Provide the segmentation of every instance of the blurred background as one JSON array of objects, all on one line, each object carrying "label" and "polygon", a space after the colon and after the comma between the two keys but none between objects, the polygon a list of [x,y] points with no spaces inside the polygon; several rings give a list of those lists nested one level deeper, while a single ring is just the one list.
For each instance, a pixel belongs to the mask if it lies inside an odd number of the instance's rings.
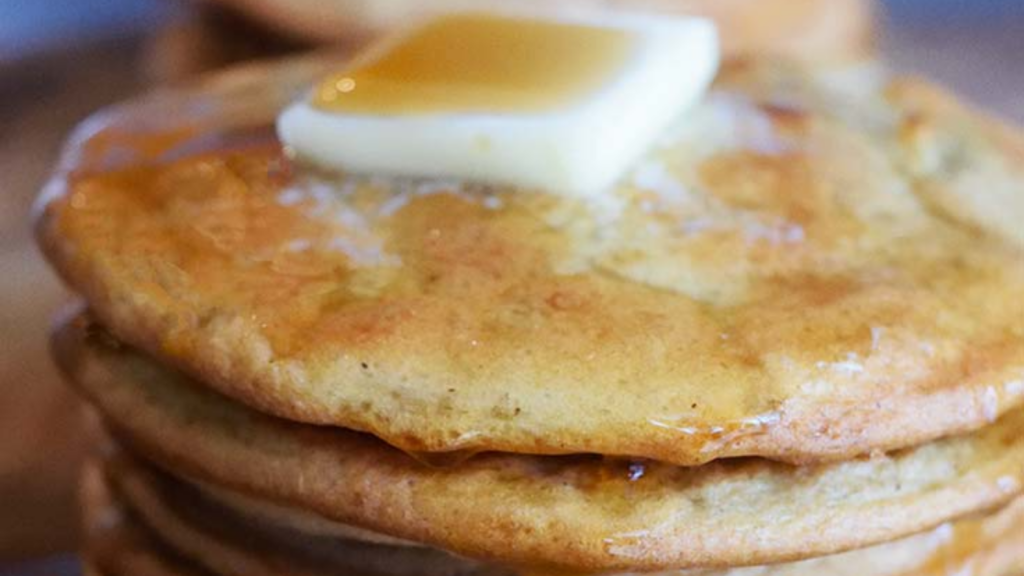
[{"label": "blurred background", "polygon": [[[33,248],[30,235],[29,207],[51,167],[65,134],[89,112],[151,86],[183,81],[192,75],[241,60],[302,50],[314,45],[314,34],[303,35],[301,26],[284,26],[288,31],[280,33],[273,18],[256,18],[196,3],[150,0],[0,0],[0,307],[0,492],[0,576],[74,575],[74,489],[75,469],[87,449],[72,395],[63,389],[45,354],[48,319],[67,297]],[[1024,0],[883,0],[877,11],[882,56],[898,69],[922,74],[950,86],[973,102],[1015,122],[1024,122]]]}]

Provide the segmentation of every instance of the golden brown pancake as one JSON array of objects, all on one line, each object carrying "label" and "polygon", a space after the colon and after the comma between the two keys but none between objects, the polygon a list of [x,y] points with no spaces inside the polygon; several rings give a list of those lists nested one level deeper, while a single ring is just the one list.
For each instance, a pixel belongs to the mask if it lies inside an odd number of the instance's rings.
[{"label": "golden brown pancake", "polygon": [[[537,569],[510,570],[454,558],[435,551],[397,548],[313,536],[266,523],[261,519],[239,514],[165,475],[159,473],[131,457],[121,454],[104,464],[114,490],[136,517],[172,550],[217,574],[247,576],[323,576],[369,574],[376,576],[444,576],[448,575],[507,576],[514,573],[532,576],[553,574]],[[921,534],[879,546],[795,563],[717,571],[673,571],[674,576],[945,576],[951,574],[990,575],[999,576],[1024,567],[1024,500],[1020,500],[1002,510],[988,515],[966,518]]]},{"label": "golden brown pancake", "polygon": [[320,173],[290,161],[268,129],[280,107],[340,62],[317,58],[242,69],[184,91],[154,94],[90,120],[72,140],[59,173],[40,202],[38,236],[50,260],[115,335],[237,400],[287,419],[365,431],[407,451],[500,451],[539,454],[600,453],[692,465],[727,456],[761,456],[795,463],[839,459],[904,447],[983,426],[1024,402],[1024,153],[1019,135],[971,112],[925,84],[860,73],[812,72],[804,67],[752,60],[727,67],[704,104],[684,118],[602,204],[592,204],[534,192],[439,181],[416,182]]},{"label": "golden brown pancake", "polygon": [[[817,61],[833,62],[865,57],[874,46],[874,30],[871,0],[562,0],[559,9],[599,8],[653,10],[666,13],[703,15],[713,18],[721,29],[726,55],[750,53],[781,55]],[[235,8],[276,28],[299,37],[332,44],[374,35],[428,14],[460,9],[487,10],[510,10],[551,9],[551,4],[542,0],[434,0],[430,2],[411,0],[219,0],[220,4]]]},{"label": "golden brown pancake", "polygon": [[791,561],[880,543],[934,527],[950,519],[1007,503],[1024,489],[1024,411],[1015,410],[984,430],[892,454],[847,462],[798,467],[756,459],[720,461],[696,468],[586,456],[548,457],[487,453],[452,467],[429,467],[367,435],[334,428],[297,424],[261,414],[229,400],[123,346],[81,320],[64,326],[57,338],[58,357],[71,379],[99,410],[119,440],[176,474],[345,524],[455,552],[465,557],[510,564],[543,564],[569,570],[602,571],[736,566]]}]

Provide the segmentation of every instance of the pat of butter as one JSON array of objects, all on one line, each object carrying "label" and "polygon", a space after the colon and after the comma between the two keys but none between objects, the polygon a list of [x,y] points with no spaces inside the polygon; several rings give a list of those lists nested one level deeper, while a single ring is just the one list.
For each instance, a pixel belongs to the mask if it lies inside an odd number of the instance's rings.
[{"label": "pat of butter", "polygon": [[380,43],[355,59],[350,66],[323,82],[310,96],[288,107],[277,121],[281,140],[301,157],[324,166],[352,172],[415,177],[445,177],[574,195],[596,194],[611,187],[675,118],[696,102],[707,89],[718,67],[718,39],[714,25],[705,19],[629,14],[550,18],[464,13],[438,17]]}]

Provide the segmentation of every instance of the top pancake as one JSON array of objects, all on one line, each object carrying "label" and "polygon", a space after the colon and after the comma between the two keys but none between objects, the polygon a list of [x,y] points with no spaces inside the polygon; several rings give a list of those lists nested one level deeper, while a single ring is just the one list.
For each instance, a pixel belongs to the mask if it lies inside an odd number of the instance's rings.
[{"label": "top pancake", "polygon": [[289,161],[265,129],[283,104],[338,62],[323,58],[244,69],[181,92],[161,92],[92,120],[73,139],[60,172],[41,201],[38,235],[49,258],[116,336],[177,366],[236,399],[285,418],[367,431],[407,451],[494,450],[543,454],[591,452],[694,464],[725,456],[756,455],[796,462],[844,457],[900,447],[984,425],[1024,400],[1024,147],[1019,136],[973,114],[924,84],[760,62],[737,63],[725,71],[705,104],[682,120],[603,204],[594,205],[523,191],[446,182],[406,182],[319,173]]}]

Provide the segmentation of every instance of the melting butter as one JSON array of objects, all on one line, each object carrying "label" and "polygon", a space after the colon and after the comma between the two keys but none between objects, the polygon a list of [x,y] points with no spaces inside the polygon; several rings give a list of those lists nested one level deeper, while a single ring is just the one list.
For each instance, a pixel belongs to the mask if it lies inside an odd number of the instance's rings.
[{"label": "melting butter", "polygon": [[424,179],[444,179],[575,196],[614,196],[608,193],[677,118],[704,95],[718,67],[718,34],[709,20],[642,14],[595,14],[556,18],[505,16],[470,12],[441,16],[374,46],[284,111],[278,120],[278,135],[295,155],[318,165],[351,173]]},{"label": "melting butter", "polygon": [[491,14],[469,13],[441,17],[396,40],[384,49],[373,51],[342,72],[325,80],[314,93],[314,106],[325,111],[370,114],[412,114],[438,112],[543,112],[567,107],[598,89],[623,67],[636,43],[635,34],[628,30],[535,19],[506,18]]}]

